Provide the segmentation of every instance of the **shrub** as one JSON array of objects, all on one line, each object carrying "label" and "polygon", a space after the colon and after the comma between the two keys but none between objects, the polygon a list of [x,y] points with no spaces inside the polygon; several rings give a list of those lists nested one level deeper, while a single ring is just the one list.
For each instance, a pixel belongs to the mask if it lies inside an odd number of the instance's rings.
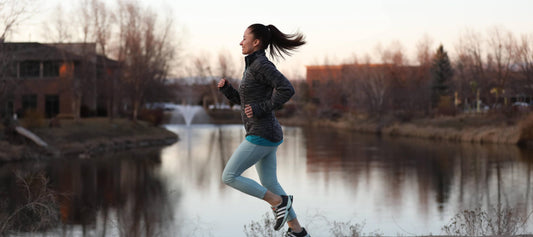
[{"label": "shrub", "polygon": [[[341,237],[377,236],[376,237],[384,236],[379,230],[372,232],[367,233],[363,232],[365,222],[361,223],[353,223],[350,221],[346,222],[336,221],[330,222],[326,217],[321,215],[317,215],[312,219],[318,219],[321,223],[317,225],[325,226],[329,227],[329,230],[332,235],[330,236]],[[274,231],[273,228],[274,224],[274,220],[271,214],[267,212],[263,215],[261,220],[257,221],[253,221],[248,225],[244,226],[244,232],[247,237],[270,237],[285,236],[286,228],[279,231]],[[307,232],[311,229],[306,228]],[[312,223],[307,223],[310,225]]]},{"label": "shrub", "polygon": [[[18,172],[15,174],[18,191],[12,195],[20,197],[14,203],[14,208],[9,212],[0,213],[0,236],[10,232],[20,232],[18,231],[30,232],[46,230],[59,224],[59,208],[56,193],[49,188],[49,181],[43,172]],[[1,210],[7,210],[5,207]]]},{"label": "shrub", "polygon": [[144,109],[140,111],[139,115],[139,119],[148,122],[154,126],[158,126],[161,125],[164,119],[164,113],[163,109],[159,108],[155,108],[157,109]]},{"label": "shrub", "polygon": [[26,110],[24,114],[24,117],[21,122],[23,127],[30,129],[36,128],[40,128],[45,126],[45,119],[43,114],[36,111],[37,110],[29,109],[31,110]]},{"label": "shrub", "polygon": [[360,224],[353,224],[350,222],[342,222],[334,221],[331,226],[330,231],[333,236],[357,237],[358,237],[362,235],[362,230],[365,224],[364,223]]},{"label": "shrub", "polygon": [[439,114],[444,115],[448,115],[450,116],[455,115],[456,112],[453,103],[453,98],[450,96],[441,96],[438,103],[437,108]]},{"label": "shrub", "polygon": [[526,226],[527,220],[519,216],[517,209],[508,207],[502,207],[500,204],[495,207],[490,208],[490,211],[486,211],[479,208],[472,210],[465,210],[457,214],[451,219],[450,224],[445,226],[442,228],[448,235],[471,236],[515,236]]},{"label": "shrub", "polygon": [[244,232],[247,237],[271,237],[284,236],[284,231],[275,231],[273,228],[274,224],[274,220],[269,213],[265,213],[260,221],[253,221],[248,225],[244,226]]}]

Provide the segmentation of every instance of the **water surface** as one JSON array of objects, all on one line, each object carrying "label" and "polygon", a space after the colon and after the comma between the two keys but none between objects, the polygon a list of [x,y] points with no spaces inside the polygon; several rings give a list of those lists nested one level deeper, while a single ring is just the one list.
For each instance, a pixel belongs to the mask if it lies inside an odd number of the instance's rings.
[{"label": "water surface", "polygon": [[[331,236],[335,221],[350,225],[360,224],[364,233],[381,233],[387,235],[444,235],[442,229],[456,213],[477,208],[488,209],[501,205],[516,208],[515,215],[525,217],[532,212],[531,183],[533,152],[513,146],[480,145],[437,142],[418,139],[392,138],[355,134],[340,130],[284,127],[285,140],[278,150],[278,178],[284,189],[295,197],[294,207],[301,222],[314,236]],[[141,150],[103,156],[87,160],[65,160],[8,164],[0,168],[4,206],[15,206],[25,194],[17,188],[16,174],[44,173],[49,179],[49,187],[60,195],[58,202],[61,226],[39,232],[51,234],[127,235],[156,236],[244,236],[244,226],[262,220],[265,214],[271,215],[267,203],[223,185],[220,178],[225,164],[244,136],[242,125],[167,125],[168,129],[179,134],[181,140],[173,145],[159,149]],[[257,180],[257,175],[253,167],[243,174]],[[532,227],[525,231],[531,233]]]}]

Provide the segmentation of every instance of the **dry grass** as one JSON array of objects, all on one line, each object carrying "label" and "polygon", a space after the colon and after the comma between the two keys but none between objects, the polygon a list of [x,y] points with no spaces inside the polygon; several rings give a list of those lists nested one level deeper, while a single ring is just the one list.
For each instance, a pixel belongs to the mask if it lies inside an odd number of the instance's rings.
[{"label": "dry grass", "polygon": [[427,139],[438,140],[457,141],[477,143],[517,144],[520,139],[520,131],[518,127],[514,126],[490,127],[492,126],[480,127],[467,127],[460,129],[447,127],[427,126],[420,126],[413,124],[394,124],[383,129],[383,133],[395,136],[400,136],[415,137]]},{"label": "dry grass", "polygon": [[[533,141],[533,115],[517,117],[508,117],[502,114],[483,114],[481,115],[470,115],[448,116],[433,118],[415,119],[408,122],[401,122],[391,118],[385,118],[380,120],[365,118],[352,117],[348,118],[343,118],[337,121],[323,120],[314,120],[304,124],[310,126],[328,127],[346,129],[359,132],[370,133],[380,133],[384,135],[408,137],[414,137],[426,139],[479,143],[516,144],[526,141]],[[286,120],[282,120],[282,124],[287,125],[301,125],[297,122],[305,121],[300,118],[293,118]]]},{"label": "dry grass", "polygon": [[465,115],[416,120],[406,123],[395,123],[384,129],[384,133],[394,135],[417,137],[428,139],[482,143],[517,144],[521,139],[521,127],[518,125],[523,118],[509,118],[502,115],[495,114],[491,115]]},{"label": "dry grass", "polygon": [[527,116],[522,119],[519,124],[521,134],[520,136],[522,140],[533,140],[533,114],[528,116]]}]

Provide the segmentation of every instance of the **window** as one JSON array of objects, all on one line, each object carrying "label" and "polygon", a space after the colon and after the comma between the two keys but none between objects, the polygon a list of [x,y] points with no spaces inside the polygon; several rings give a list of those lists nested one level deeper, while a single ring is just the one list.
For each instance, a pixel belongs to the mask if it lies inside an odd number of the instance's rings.
[{"label": "window", "polygon": [[59,114],[59,95],[46,95],[45,98],[45,110],[46,116],[47,118],[51,118]]},{"label": "window", "polygon": [[23,95],[22,98],[22,107],[24,111],[31,109],[36,109],[37,107],[37,95],[35,94],[31,94],[27,95]]},{"label": "window", "polygon": [[20,63],[20,77],[40,77],[40,62],[38,61],[24,61]]},{"label": "window", "polygon": [[46,61],[44,62],[43,63],[43,77],[57,77],[61,74],[59,72],[60,70],[60,62],[54,61]]}]

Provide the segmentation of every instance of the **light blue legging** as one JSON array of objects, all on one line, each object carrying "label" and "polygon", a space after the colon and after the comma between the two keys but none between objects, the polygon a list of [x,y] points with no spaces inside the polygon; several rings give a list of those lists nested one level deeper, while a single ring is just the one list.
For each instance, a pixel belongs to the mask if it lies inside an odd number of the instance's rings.
[{"label": "light blue legging", "polygon": [[[276,167],[276,156],[277,146],[266,146],[256,145],[250,142],[245,139],[234,152],[226,165],[222,175],[222,179],[224,183],[240,191],[255,197],[262,199],[268,190],[277,195],[287,195],[277,180]],[[241,176],[242,173],[253,165],[255,165],[262,186],[252,179]],[[288,216],[289,221],[297,217],[292,207]]]}]

